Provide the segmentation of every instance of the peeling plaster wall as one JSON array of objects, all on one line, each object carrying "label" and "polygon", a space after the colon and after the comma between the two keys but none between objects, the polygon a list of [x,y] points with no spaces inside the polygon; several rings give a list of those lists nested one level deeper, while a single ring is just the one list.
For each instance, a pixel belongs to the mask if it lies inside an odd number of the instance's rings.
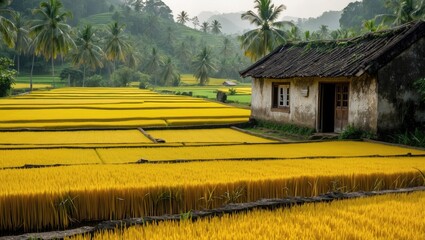
[{"label": "peeling plaster wall", "polygon": [[[254,79],[252,82],[252,100],[251,104],[252,116],[253,118],[281,123],[293,124],[312,128],[316,128],[316,111],[318,95],[318,89],[317,84],[308,79],[274,80],[270,79]],[[290,113],[277,110],[272,110],[272,83],[290,83]],[[306,87],[309,87],[309,92],[308,97],[304,97],[300,91]]]},{"label": "peeling plaster wall", "polygon": [[[256,119],[271,121],[280,123],[293,124],[317,129],[319,118],[319,89],[320,83],[331,83],[350,82],[349,107],[349,112],[348,121],[350,125],[369,131],[376,132],[378,116],[377,115],[378,102],[376,80],[365,73],[361,78],[334,78],[330,79],[320,78],[295,78],[282,80],[262,79],[254,79],[252,82],[252,104],[251,102],[252,117]],[[290,113],[272,109],[272,83],[290,83]],[[308,88],[309,92],[307,97],[303,96],[301,90]]]},{"label": "peeling plaster wall", "polygon": [[349,108],[349,124],[357,128],[368,131],[376,133],[377,132],[378,116],[377,112],[378,110],[378,102],[377,83],[376,79],[367,74],[363,74],[361,77],[355,78],[351,78],[350,85]]},{"label": "peeling plaster wall", "polygon": [[390,132],[396,129],[405,128],[413,128],[416,126],[425,124],[425,104],[420,102],[420,96],[413,86],[413,82],[418,79],[425,77],[425,38],[422,38],[401,54],[394,59],[384,67],[379,70],[378,75],[378,82],[379,86],[378,90],[379,96],[378,110],[379,114],[378,119],[378,128],[379,132]]}]

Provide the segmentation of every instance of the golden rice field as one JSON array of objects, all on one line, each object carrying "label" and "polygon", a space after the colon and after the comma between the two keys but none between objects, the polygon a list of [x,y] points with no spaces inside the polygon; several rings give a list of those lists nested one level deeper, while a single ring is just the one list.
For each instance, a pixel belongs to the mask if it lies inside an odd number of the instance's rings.
[{"label": "golden rice field", "polygon": [[141,159],[153,161],[194,160],[204,160],[243,159],[247,160],[252,159],[261,159],[276,158],[280,159],[295,158],[324,157],[345,157],[366,156],[379,155],[384,156],[414,154],[425,154],[425,151],[416,150],[378,144],[361,142],[322,142],[318,143],[280,144],[231,145],[222,145],[192,146],[189,144],[183,147],[178,147],[174,146],[159,148],[102,148],[97,149],[98,153],[106,163],[122,163],[135,162]]},{"label": "golden rice field", "polygon": [[45,128],[89,128],[104,127],[108,128],[117,127],[136,127],[159,126],[225,124],[247,122],[250,114],[249,110],[230,107],[219,103],[215,103],[183,96],[166,96],[147,90],[115,88],[101,88],[97,89],[91,88],[83,89],[65,88],[48,91],[35,91],[30,94],[0,100],[0,129]]},{"label": "golden rice field", "polygon": [[159,138],[165,140],[168,144],[169,142],[176,143],[225,143],[229,142],[238,143],[262,143],[275,142],[275,141],[266,139],[259,137],[247,134],[236,130],[225,128],[218,129],[205,129],[183,130],[156,130],[146,131],[155,138]]},{"label": "golden rice field", "polygon": [[32,131],[18,132],[0,132],[0,146],[4,145],[8,147],[15,147],[21,145],[41,145],[45,146],[54,145],[72,145],[76,146],[94,144],[115,144],[138,143],[153,143],[138,130],[105,130],[103,131],[50,131],[36,132]]},{"label": "golden rice field", "polygon": [[[187,125],[209,125],[246,122],[250,114],[249,110],[230,107],[226,105],[183,96],[161,95],[152,91],[127,88],[66,88],[47,91],[35,91],[30,94],[0,100],[0,236],[10,233],[64,229],[78,222],[98,221],[167,214],[177,214],[191,210],[220,207],[228,203],[254,201],[264,198],[279,198],[291,196],[314,196],[331,191],[365,191],[425,185],[425,180],[419,170],[425,171],[425,151],[374,143],[350,141],[287,144],[265,139],[227,128],[194,130],[188,129],[149,130],[145,131],[140,127],[163,127]],[[138,235],[139,228],[133,228],[121,234],[130,238]],[[323,226],[317,236],[327,236],[333,223],[329,226]],[[117,232],[101,233],[97,237],[113,238],[119,236]],[[289,219],[289,214],[282,210],[276,213],[258,211],[251,214],[282,214]],[[321,226],[319,222],[299,221],[300,229],[310,224]],[[175,223],[164,223],[164,227],[174,234]],[[365,236],[368,229],[357,232],[349,237]],[[235,216],[221,218],[238,224]],[[261,228],[262,221],[246,223]],[[374,208],[374,202],[367,202],[364,206]],[[361,219],[355,215],[341,214],[354,219]],[[245,215],[254,220],[262,217]],[[161,224],[145,228],[160,228]],[[207,220],[219,224],[218,219]],[[296,213],[304,219],[309,219],[304,215]],[[403,232],[400,236],[413,236]],[[330,213],[329,218],[339,219]],[[188,222],[184,229],[190,230]],[[160,138],[166,143],[157,143]],[[313,231],[304,238],[313,236]]]},{"label": "golden rice field", "polygon": [[[40,142],[33,138],[21,139],[15,136],[22,133],[5,133],[11,135],[15,135],[14,145],[0,145],[0,168],[21,167],[26,164],[39,165],[52,165],[59,164],[74,165],[91,163],[120,164],[135,163],[140,160],[157,162],[165,161],[170,162],[193,161],[236,160],[296,159],[311,158],[346,158],[353,157],[353,162],[356,162],[355,157],[368,157],[372,156],[393,157],[410,154],[415,157],[420,156],[425,157],[425,151],[372,143],[346,141],[348,142],[328,142],[287,144],[277,143],[265,143],[268,139],[261,143],[243,144],[231,142],[209,143],[202,142],[203,138],[195,142],[190,142],[190,137],[184,142],[171,142],[164,144],[153,144],[140,133],[140,143],[128,141],[122,137],[123,142],[119,142],[120,136],[108,142],[105,138],[95,143],[87,143],[74,144],[71,137],[79,132],[69,132],[69,140],[62,140],[55,137],[54,133],[46,134],[46,139]],[[85,162],[84,157],[89,150],[97,154]],[[245,137],[245,141],[256,141],[255,137],[241,134],[240,137]],[[134,134],[135,140],[139,138],[137,132],[125,131],[123,132]],[[166,135],[155,134],[155,130],[148,133],[154,133],[153,138]],[[71,156],[80,156],[73,161]],[[67,136],[68,132],[64,132],[62,136]],[[48,141],[52,144],[45,145]],[[109,134],[109,131],[102,134]],[[209,130],[213,132],[219,130]]]},{"label": "golden rice field", "polygon": [[[29,83],[14,83],[16,84],[12,85],[13,89],[29,89],[30,87]],[[33,89],[39,89],[52,88],[51,84],[33,84]]]},{"label": "golden rice field", "polygon": [[[131,217],[171,214],[176,214],[194,209],[198,209],[218,207],[229,202],[228,196],[238,196],[231,201],[239,202],[254,201],[264,198],[279,198],[289,196],[313,196],[335,190],[348,191],[390,189],[425,184],[416,168],[423,169],[425,157],[399,158],[351,158],[261,161],[227,161],[197,162],[173,164],[106,165],[73,166],[30,169],[2,169],[0,176],[0,212],[0,230],[5,231],[15,231],[21,228],[25,231],[38,231],[48,228],[66,228],[70,223],[70,219],[85,221],[120,219]],[[72,212],[67,204],[66,209],[61,203],[72,198]]]},{"label": "golden rice field", "polygon": [[[199,83],[199,81],[191,74],[182,74],[181,77],[181,82],[187,85],[198,85]],[[208,85],[210,86],[215,85],[222,85],[223,83],[224,82],[230,80],[228,79],[210,78],[209,79]],[[236,80],[232,80],[230,81],[234,81]]]},{"label": "golden rice field", "polygon": [[220,88],[216,90],[219,91],[226,93],[230,93],[230,89],[232,89],[236,91],[235,94],[250,95],[252,94],[252,90],[249,86],[249,88],[241,87],[233,87],[235,88],[230,87],[228,88]]},{"label": "golden rice field", "polygon": [[237,214],[199,220],[195,222],[190,221],[154,223],[122,230],[98,232],[93,236],[77,236],[69,239],[79,240],[90,239],[203,239],[231,239],[240,240],[275,239],[425,239],[425,225],[423,221],[425,217],[425,192],[380,196],[362,199],[335,201],[331,203],[308,204],[287,209],[282,208],[271,211],[263,210],[257,210],[247,213]]}]

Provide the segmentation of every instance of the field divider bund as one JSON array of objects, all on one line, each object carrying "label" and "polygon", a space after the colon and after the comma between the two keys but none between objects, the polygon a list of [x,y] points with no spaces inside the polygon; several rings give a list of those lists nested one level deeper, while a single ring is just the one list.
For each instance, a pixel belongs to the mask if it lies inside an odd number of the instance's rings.
[{"label": "field divider bund", "polygon": [[392,194],[406,194],[425,191],[425,186],[420,187],[416,187],[391,190],[385,190],[366,192],[331,192],[314,197],[291,197],[279,199],[264,199],[253,202],[228,204],[220,208],[190,211],[188,220],[183,219],[181,214],[166,215],[118,220],[103,221],[94,226],[85,226],[78,228],[68,230],[37,233],[31,233],[15,236],[8,236],[0,237],[0,240],[47,239],[63,239],[66,237],[71,237],[84,234],[93,236],[97,231],[108,231],[127,228],[134,226],[142,226],[151,223],[157,223],[167,221],[190,221],[195,222],[202,219],[212,217],[220,217],[226,214],[231,214],[246,213],[257,209],[264,210],[272,210],[280,208],[290,208],[294,206],[300,206],[306,204],[310,204],[352,199],[369,197]]},{"label": "field divider bund", "polygon": [[[154,164],[175,164],[197,162],[203,162],[226,161],[263,161],[296,160],[307,160],[322,159],[359,158],[400,158],[425,157],[425,154],[411,155],[412,154],[398,155],[375,155],[353,156],[307,156],[303,157],[281,158],[266,157],[246,158],[229,158],[207,159],[182,159],[160,160],[150,160],[141,158],[137,161],[133,162],[113,163],[107,163],[102,159],[100,155],[96,149],[94,149],[102,165],[125,165]],[[79,166],[83,165],[85,166],[96,165],[100,165],[95,163],[82,163],[78,164],[43,164],[39,165],[33,164],[26,164],[22,166],[8,167],[0,168],[0,170],[19,169],[44,168],[56,167]]]}]

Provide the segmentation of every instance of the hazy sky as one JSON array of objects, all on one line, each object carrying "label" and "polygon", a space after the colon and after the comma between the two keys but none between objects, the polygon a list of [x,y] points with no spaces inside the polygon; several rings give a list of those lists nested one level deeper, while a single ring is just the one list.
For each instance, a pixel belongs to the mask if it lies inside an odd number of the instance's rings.
[{"label": "hazy sky", "polygon": [[[237,12],[253,10],[254,4],[254,0],[163,0],[172,10],[175,18],[179,12],[184,11],[188,12],[190,18],[197,15],[203,11],[217,11],[221,13]],[[325,11],[330,10],[342,10],[349,2],[353,2],[357,0],[272,0],[275,5],[283,4],[288,8],[283,12],[282,16],[289,16],[306,18],[311,17],[316,17],[320,15]]]}]

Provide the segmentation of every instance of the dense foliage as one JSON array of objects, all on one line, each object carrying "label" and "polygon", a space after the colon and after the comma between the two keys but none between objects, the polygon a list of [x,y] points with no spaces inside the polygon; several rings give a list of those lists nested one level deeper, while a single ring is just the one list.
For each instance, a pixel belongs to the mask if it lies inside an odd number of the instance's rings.
[{"label": "dense foliage", "polygon": [[[77,71],[83,72],[83,80],[70,83],[74,86],[85,86],[85,80],[96,74],[101,76],[107,81],[102,81],[104,85],[114,86],[114,71],[124,66],[129,67],[132,71],[150,75],[150,85],[180,85],[179,75],[183,73],[189,73],[193,74],[198,66],[192,64],[198,54],[206,47],[212,49],[210,57],[216,62],[218,71],[210,72],[211,77],[230,79],[240,79],[238,71],[249,64],[248,60],[244,58],[234,36],[225,36],[220,33],[221,25],[219,21],[212,22],[210,30],[203,32],[175,22],[170,8],[160,0],[153,0],[145,1],[133,0],[119,1],[109,0],[93,1],[47,0],[32,1],[25,0],[21,1],[12,1],[7,10],[7,14],[14,12],[19,13],[21,21],[20,28],[21,33],[30,33],[30,35],[20,34],[12,26],[4,28],[1,36],[11,36],[0,43],[0,54],[15,59],[15,65],[20,69],[21,75],[49,73],[49,67],[54,73],[54,66],[59,66],[59,71],[64,68],[72,67]],[[9,49],[6,44],[11,47],[15,46],[14,36],[22,36],[19,47]],[[49,32],[61,31],[66,34],[53,34],[57,39],[48,38]],[[185,11],[182,16],[185,22],[193,20]],[[157,66],[155,71],[150,70],[150,66],[152,59]],[[57,15],[58,19],[49,19],[50,13]],[[46,60],[51,61],[51,68],[46,64]],[[156,53],[155,57],[151,55],[152,48]],[[49,27],[48,22],[52,20],[54,24]],[[10,17],[2,19],[7,21]]]},{"label": "dense foliage", "polygon": [[0,97],[7,96],[11,88],[14,83],[14,76],[16,73],[16,71],[10,68],[14,65],[13,64],[12,60],[5,58],[1,57],[0,60]]}]

